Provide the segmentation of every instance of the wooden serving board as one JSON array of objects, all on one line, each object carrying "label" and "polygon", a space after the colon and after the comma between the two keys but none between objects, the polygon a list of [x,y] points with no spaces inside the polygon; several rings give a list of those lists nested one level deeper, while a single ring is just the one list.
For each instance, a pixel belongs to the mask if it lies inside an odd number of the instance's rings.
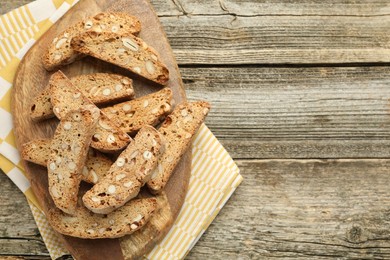
[{"label": "wooden serving board", "polygon": [[[89,16],[102,11],[115,11],[126,12],[137,17],[141,21],[142,29],[139,36],[160,53],[162,61],[169,67],[170,79],[167,86],[172,89],[175,102],[177,104],[185,100],[185,94],[180,74],[167,38],[150,3],[146,0],[81,0],[43,35],[28,52],[20,64],[15,78],[12,96],[12,111],[18,148],[24,143],[39,138],[51,138],[58,123],[57,118],[38,123],[32,122],[29,115],[30,105],[33,99],[47,84],[51,74],[44,69],[41,60],[42,54],[51,41],[62,31],[69,26]],[[164,205],[163,209],[141,230],[131,235],[118,239],[103,239],[87,240],[60,235],[66,247],[76,259],[116,259],[114,260],[138,258],[153,248],[156,243],[161,240],[170,229],[182,206],[187,191],[191,168],[191,155],[189,150],[179,164],[165,189],[165,193],[158,198],[159,203]],[[134,75],[122,69],[101,61],[88,57],[62,68],[63,72],[70,77],[95,72],[114,72],[133,78],[136,96],[141,96],[161,89],[161,87],[134,77]],[[32,188],[45,211],[55,206],[48,192],[47,172],[46,168],[30,163],[25,162],[25,168],[31,182]]]}]

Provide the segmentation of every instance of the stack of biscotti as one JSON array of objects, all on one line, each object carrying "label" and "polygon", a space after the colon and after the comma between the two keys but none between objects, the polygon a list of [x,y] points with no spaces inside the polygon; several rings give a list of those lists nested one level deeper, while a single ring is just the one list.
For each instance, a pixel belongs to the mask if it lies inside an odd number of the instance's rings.
[{"label": "stack of biscotti", "polygon": [[[100,107],[104,105],[130,100],[134,97],[134,90],[132,84],[132,80],[129,78],[121,75],[105,73],[94,73],[92,74],[85,74],[70,78],[71,83],[78,87],[80,91],[96,105]],[[30,114],[31,118],[35,121],[43,120],[49,118],[54,117],[53,109],[50,98],[49,87],[48,85],[38,96],[36,96],[31,106]]]},{"label": "stack of biscotti", "polygon": [[[191,102],[184,102],[175,106],[172,91],[169,87],[136,98],[131,78],[119,74],[101,73],[86,74],[68,78],[62,71],[56,71],[51,76],[48,85],[34,99],[30,106],[30,114],[33,121],[42,121],[55,116],[60,121],[52,138],[32,140],[22,145],[22,159],[47,167],[48,175],[48,191],[56,207],[48,211],[48,219],[55,230],[66,235],[88,239],[115,238],[130,234],[142,228],[160,210],[154,196],[161,196],[165,186],[209,111],[210,105],[205,101]],[[141,27],[137,18],[121,13],[110,12],[97,14],[73,25],[57,36],[48,48],[43,58],[44,67],[49,71],[89,55],[129,70],[131,75],[145,79],[145,83],[164,85],[169,82],[169,72],[156,51],[141,39],[137,37]],[[81,181],[89,183],[92,187],[86,191],[79,191]],[[150,191],[148,198],[139,196],[141,189]]]},{"label": "stack of biscotti", "polygon": [[99,32],[111,32],[120,34],[123,33],[130,33],[137,35],[141,29],[141,25],[138,19],[125,13],[120,13],[106,12],[104,13],[100,13],[77,23],[69,27],[53,39],[43,58],[43,64],[46,69],[51,71],[63,65],[69,64],[78,59],[82,58],[81,54],[73,50],[70,45],[72,38],[84,32],[90,31]]},{"label": "stack of biscotti", "polygon": [[70,63],[87,55],[91,56],[124,68],[146,79],[162,85],[167,84],[169,79],[169,72],[167,67],[161,60],[157,52],[150,46],[140,38],[136,36],[140,31],[141,25],[138,19],[132,16],[122,13],[114,13],[100,13],[94,16],[88,18],[68,28],[53,39],[43,58],[43,63],[45,68],[50,71]]}]

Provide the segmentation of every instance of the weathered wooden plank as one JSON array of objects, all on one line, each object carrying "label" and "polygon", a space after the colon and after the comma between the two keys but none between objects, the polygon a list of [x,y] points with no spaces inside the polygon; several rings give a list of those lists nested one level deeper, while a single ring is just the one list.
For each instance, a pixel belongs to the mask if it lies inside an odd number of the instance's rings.
[{"label": "weathered wooden plank", "polygon": [[296,68],[232,67],[230,68],[180,68],[186,87],[186,92],[190,99],[207,99],[213,106],[206,123],[234,158],[291,158],[390,157],[390,67],[316,67]]},{"label": "weathered wooden plank", "polygon": [[[309,259],[324,257],[359,258],[390,258],[390,223],[389,219],[390,197],[390,190],[388,189],[390,164],[390,159],[374,160],[242,160],[237,162],[244,177],[244,181],[200,240],[189,254],[188,259],[206,259],[209,255],[216,259],[255,259],[267,257],[299,257]],[[30,250],[35,241],[26,241],[16,234],[11,242],[1,235],[0,241],[1,245],[7,245],[0,255],[32,255]],[[0,227],[20,225],[28,228],[33,223],[31,217],[20,223],[13,218],[6,223],[1,223]],[[15,187],[0,194],[0,200],[9,200],[9,197],[18,196],[20,192]],[[9,210],[22,212],[21,216],[30,214],[27,207],[18,208],[10,203]],[[35,255],[44,257],[48,254],[44,248],[37,246],[32,249]],[[4,183],[9,182],[4,175],[0,175],[0,181]]]},{"label": "weathered wooden plank", "polygon": [[307,140],[293,141],[243,140],[235,140],[228,138],[230,139],[219,139],[225,147],[234,158],[239,158],[252,159],[259,158],[263,159],[292,158],[348,158],[390,158],[390,143],[386,140],[362,140],[358,141],[352,140],[346,140],[342,141],[338,140]]},{"label": "weathered wooden plank", "polygon": [[1,185],[0,202],[0,233],[3,238],[23,237],[27,239],[35,239],[39,237],[39,232],[34,222],[33,216],[30,212],[30,208],[27,203],[26,199],[24,195],[0,169],[0,181]]},{"label": "weathered wooden plank", "polygon": [[10,239],[0,237],[0,246],[1,250],[0,255],[0,260],[2,255],[7,255],[30,256],[49,256],[45,245],[42,240],[37,240],[25,238],[20,236]]},{"label": "weathered wooden plank", "polygon": [[314,0],[289,1],[271,0],[266,1],[236,0],[200,0],[196,1],[188,0],[173,0],[169,1],[161,0],[150,0],[159,15],[163,16],[186,15],[190,16],[203,15],[225,15],[248,16],[276,15],[329,16],[382,16],[390,14],[390,6],[386,0],[372,1],[359,0],[355,1],[343,0],[335,0],[331,2]]},{"label": "weathered wooden plank", "polygon": [[205,259],[212,255],[214,259],[261,259],[275,257],[314,259],[333,258],[352,259],[386,259],[390,257],[390,226],[389,217],[390,199],[389,180],[390,160],[331,160],[327,161],[317,160],[303,161],[297,160],[265,161],[238,161],[239,167],[244,177],[244,181],[213,223],[190,253],[187,259]]},{"label": "weathered wooden plank", "polygon": [[16,255],[33,256],[38,255],[43,257],[49,255],[38,230],[24,195],[0,169],[0,181],[1,185],[0,202],[0,259],[2,255]]},{"label": "weathered wooden plank", "polygon": [[161,21],[165,29],[179,64],[288,64],[329,63],[390,62],[389,35],[385,32],[390,26],[390,16],[368,17],[326,16],[266,16],[250,17],[210,16],[199,16],[161,17]]},{"label": "weathered wooden plank", "polygon": [[265,64],[296,63],[300,64],[319,63],[389,62],[389,36],[385,33],[390,24],[390,6],[386,0],[371,2],[361,0],[352,2],[343,0],[329,2],[308,0],[302,1],[280,1],[274,0],[266,1],[230,0],[200,1],[178,0],[167,1],[153,0],[153,4],[162,21],[178,60],[180,64]]},{"label": "weathered wooden plank", "polygon": [[180,64],[264,64],[295,63],[303,64],[312,63],[344,63],[367,62],[389,62],[389,38],[385,33],[390,24],[390,5],[385,1],[373,2],[359,1],[335,1],[330,4],[325,1],[260,1],[191,1],[181,0],[165,1],[157,0],[152,2],[160,16],[178,60]]}]

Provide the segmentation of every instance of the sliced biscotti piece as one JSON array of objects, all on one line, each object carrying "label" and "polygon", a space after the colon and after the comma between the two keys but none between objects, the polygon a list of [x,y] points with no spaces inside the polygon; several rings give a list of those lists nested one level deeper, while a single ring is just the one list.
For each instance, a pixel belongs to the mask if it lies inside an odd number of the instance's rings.
[{"label": "sliced biscotti piece", "polygon": [[[90,100],[83,95],[79,89],[75,87],[67,77],[60,71],[58,71],[52,75],[49,81],[51,101],[55,115],[60,119],[69,111],[79,108],[80,106],[89,105],[96,107]],[[126,147],[131,140],[131,138],[114,123],[102,112],[100,111],[101,116],[92,139],[91,147],[103,152],[115,152]]]},{"label": "sliced biscotti piece", "polygon": [[162,191],[169,179],[172,173],[182,156],[189,147],[193,137],[203,122],[209,111],[210,107],[209,103],[202,101],[196,102],[186,102],[178,105],[170,115],[164,121],[158,131],[164,136],[166,148],[164,152],[159,158],[157,167],[153,172],[151,179],[146,183],[152,193],[158,193]]},{"label": "sliced biscotti piece", "polygon": [[70,78],[71,82],[88,98],[96,105],[106,105],[111,103],[115,103],[123,101],[132,99],[134,96],[134,91],[131,79],[122,75],[106,73],[94,73],[92,74],[86,74],[77,76]]},{"label": "sliced biscotti piece", "polygon": [[119,156],[116,161],[111,167],[106,176],[102,179],[88,191],[83,195],[83,201],[85,206],[94,213],[105,214],[109,213],[125,204],[129,200],[137,196],[142,186],[149,180],[151,173],[155,167],[161,152],[162,144],[162,137],[152,126],[145,126],[139,131],[134,140]]},{"label": "sliced biscotti piece", "polygon": [[[94,184],[98,182],[102,178],[106,175],[108,171],[112,164],[112,161],[107,157],[91,148],[90,147],[87,157],[82,173],[81,180],[90,183]],[[47,139],[37,139],[22,145],[21,155],[23,159],[47,167],[47,161],[51,153],[51,140]]]},{"label": "sliced biscotti piece", "polygon": [[72,48],[77,51],[94,57],[127,69],[147,79],[155,82],[159,84],[166,84],[169,79],[169,72],[166,66],[161,61],[155,51],[151,48],[141,39],[129,33],[125,34],[107,33],[104,32],[100,33],[92,31],[89,31],[74,37],[71,42]]},{"label": "sliced biscotti piece", "polygon": [[87,159],[83,168],[81,179],[86,182],[93,184],[95,184],[99,182],[108,172],[113,162],[106,156],[105,156],[99,152],[91,148],[90,149],[88,153],[87,158]]},{"label": "sliced biscotti piece", "polygon": [[[162,193],[155,196],[157,203],[158,210],[153,215],[148,222],[140,231],[135,233],[134,235],[126,236],[120,239],[122,251],[124,255],[140,256],[144,254],[145,246],[149,249],[151,237],[159,241],[165,236],[166,227],[171,227],[173,221],[174,215],[171,208],[168,199],[164,191]],[[167,257],[161,257],[158,259],[170,259],[174,257],[165,256]],[[134,241],[138,241],[135,243],[140,246],[134,247]],[[194,215],[186,217],[191,219]],[[190,222],[198,221],[194,219]],[[172,203],[172,199],[170,202]]]},{"label": "sliced biscotti piece", "polygon": [[64,116],[56,129],[51,145],[51,153],[47,162],[48,173],[49,191],[56,206],[63,211],[69,214],[74,214],[77,202],[79,186],[82,172],[87,156],[90,143],[98,121],[100,116],[100,111],[96,108],[92,106],[85,106],[76,111],[71,111]]},{"label": "sliced biscotti piece", "polygon": [[36,139],[22,145],[21,154],[21,156],[24,160],[29,161],[42,166],[47,166],[47,160],[51,153],[51,140],[49,139]]},{"label": "sliced biscotti piece", "polygon": [[165,116],[171,112],[172,108],[172,92],[169,88],[165,88],[159,91],[133,100],[124,102],[108,107],[101,109],[105,114],[124,131],[130,134],[134,134],[141,128],[146,125],[150,125],[154,126],[161,122],[165,117]]},{"label": "sliced biscotti piece", "polygon": [[125,13],[104,12],[106,13],[100,13],[94,16],[86,18],[86,19],[68,28],[53,39],[42,59],[44,67],[50,71],[64,65],[69,64],[84,56],[79,53],[75,52],[70,46],[71,39],[75,36],[82,32],[91,31],[102,32],[127,33],[138,34],[141,29],[141,25],[138,19]]},{"label": "sliced biscotti piece", "polygon": [[50,92],[48,87],[46,87],[42,92],[35,97],[31,105],[30,106],[30,115],[33,121],[37,121],[47,119],[54,117],[54,114],[52,110],[52,106],[50,100]]},{"label": "sliced biscotti piece", "polygon": [[139,199],[133,199],[120,208],[110,214],[104,215],[91,213],[88,209],[81,205],[78,206],[73,216],[68,215],[57,209],[49,210],[48,219],[52,227],[58,232],[65,235],[87,239],[110,238],[118,238],[132,233],[142,228],[149,220],[157,210],[157,202],[155,198],[141,198]]},{"label": "sliced biscotti piece", "polygon": [[[96,105],[100,106],[132,99],[134,96],[134,91],[131,78],[115,74],[103,73],[94,73],[92,74],[85,74],[70,78],[71,82],[89,99]],[[30,113],[31,117],[34,121],[37,121],[49,118],[54,117],[53,109],[51,103],[49,87],[47,87],[36,97],[31,105]]]}]

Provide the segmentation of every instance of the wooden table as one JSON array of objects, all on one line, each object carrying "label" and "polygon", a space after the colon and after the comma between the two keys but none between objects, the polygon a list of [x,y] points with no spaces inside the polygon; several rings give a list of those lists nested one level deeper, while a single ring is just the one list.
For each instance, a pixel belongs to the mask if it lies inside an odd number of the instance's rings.
[{"label": "wooden table", "polygon": [[[213,108],[206,123],[234,158],[241,170],[244,181],[191,252],[187,259],[252,259],[280,257],[318,259],[334,257],[343,258],[390,258],[390,8],[390,2],[386,0],[369,1],[361,0],[350,1],[346,0],[325,1],[305,0],[299,1],[261,0],[174,0],[170,1],[152,0],[153,4],[160,17],[180,66],[188,97],[192,99],[206,99],[212,103]],[[4,175],[0,174],[1,189],[0,198],[0,255],[22,256],[28,259],[49,259],[48,253],[43,243],[22,193]],[[0,10],[2,14],[30,0],[2,0]]]}]

